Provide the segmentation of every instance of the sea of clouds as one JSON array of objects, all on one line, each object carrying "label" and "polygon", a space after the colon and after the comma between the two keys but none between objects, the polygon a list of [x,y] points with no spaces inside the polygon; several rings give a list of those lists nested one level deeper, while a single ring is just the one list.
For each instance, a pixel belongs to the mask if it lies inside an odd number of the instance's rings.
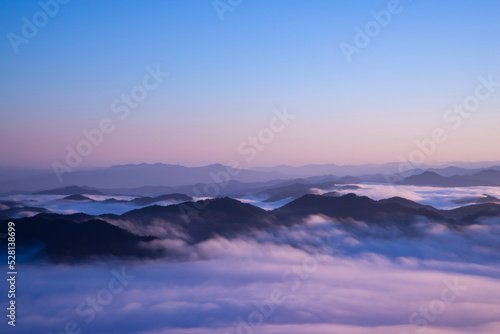
[{"label": "sea of clouds", "polygon": [[[381,184],[365,184],[356,184],[357,189],[343,189],[339,188],[323,189],[313,189],[314,193],[321,194],[332,191],[336,191],[342,194],[354,193],[360,196],[367,196],[373,199],[378,200],[398,196],[426,205],[430,205],[436,208],[447,210],[474,203],[474,202],[457,204],[457,200],[474,197],[480,197],[487,195],[500,198],[500,187],[442,187],[412,186]],[[66,196],[58,195],[12,195],[8,196],[0,196],[0,201],[13,201],[22,206],[29,207],[45,208],[55,213],[70,214],[81,212],[91,215],[98,215],[110,213],[115,214],[121,214],[142,207],[129,203],[105,203],[104,200],[111,199],[130,201],[136,197],[130,196],[116,196],[88,195],[93,201],[74,201],[62,200]],[[252,196],[236,197],[240,201],[254,205],[267,210],[272,210],[291,202],[293,198],[284,199],[276,202],[269,203],[265,202],[266,196]],[[38,213],[34,211],[26,209],[11,217],[16,218],[33,216]],[[154,203],[156,205],[170,205],[180,203],[175,201],[163,201]],[[207,199],[206,198],[195,198],[194,200]]]},{"label": "sea of clouds", "polygon": [[[143,261],[106,261],[69,265],[39,264],[18,264],[18,320],[16,328],[7,328],[6,320],[0,325],[1,333],[88,333],[96,334],[123,333],[159,334],[244,333],[318,333],[433,334],[498,333],[500,328],[500,223],[496,217],[459,229],[427,221],[417,224],[413,232],[409,234],[396,227],[383,227],[356,221],[333,221],[321,216],[309,216],[302,226],[273,228],[230,239],[218,237],[193,245],[178,239],[158,241],[143,247],[161,247],[181,255],[175,258]],[[4,281],[0,286],[3,292],[8,288]]]}]

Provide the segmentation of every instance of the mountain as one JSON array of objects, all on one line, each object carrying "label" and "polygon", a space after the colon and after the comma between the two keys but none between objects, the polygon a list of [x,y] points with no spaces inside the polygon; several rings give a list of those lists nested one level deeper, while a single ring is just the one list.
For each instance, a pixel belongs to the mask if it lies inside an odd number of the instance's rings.
[{"label": "mountain", "polygon": [[[119,200],[112,198],[106,199],[100,202],[105,203],[130,203],[139,206],[144,206],[159,202],[166,201],[184,202],[191,201],[193,198],[190,196],[183,194],[176,193],[172,194],[167,194],[155,197],[140,197],[130,200]],[[63,198],[62,200],[67,201],[74,201],[95,202],[99,202],[92,199],[88,197],[78,194],[74,194]]]},{"label": "mountain", "polygon": [[393,203],[411,208],[424,209],[435,212],[440,212],[440,210],[436,209],[433,207],[429,205],[425,205],[415,202],[412,201],[405,198],[399,197],[391,197],[393,198],[383,199],[378,201],[378,203],[383,204]]},{"label": "mountain", "polygon": [[62,200],[71,201],[95,201],[90,198],[79,194],[73,194],[75,195],[70,195],[63,198]]},{"label": "mountain", "polygon": [[313,188],[313,185],[308,183],[294,183],[292,184],[280,185],[276,187],[271,187],[258,193],[257,195],[268,196],[268,198],[263,202],[274,202],[285,199],[290,198],[297,198],[303,196],[303,195],[312,193],[311,188]]},{"label": "mountain", "polygon": [[463,176],[463,178],[471,181],[474,182],[480,183],[480,185],[500,186],[500,171],[492,169],[488,169],[480,172],[476,174],[465,176]]},{"label": "mountain", "polygon": [[0,215],[5,218],[3,219],[12,218],[18,218],[35,215],[36,214],[49,212],[50,211],[44,208],[32,207],[27,206],[25,207],[18,206],[14,206],[16,207],[11,207],[4,210],[0,210]]},{"label": "mountain", "polygon": [[486,194],[481,195],[483,196],[476,196],[464,197],[451,201],[457,204],[471,204],[492,203],[500,203],[500,199]]},{"label": "mountain", "polygon": [[72,185],[74,186],[68,186],[66,187],[47,190],[36,192],[33,194],[40,195],[84,195],[82,194],[91,195],[103,195],[103,193],[99,190],[88,187],[83,187]]},{"label": "mountain", "polygon": [[268,198],[263,201],[268,203],[291,198],[295,199],[307,194],[318,194],[318,190],[323,191],[331,191],[332,189],[339,190],[352,190],[359,189],[359,187],[355,185],[342,185],[348,181],[353,181],[355,178],[347,177],[342,178],[328,177],[327,178],[317,179],[321,181],[315,183],[308,181],[311,179],[299,179],[286,181],[275,186],[267,187],[255,194],[258,196],[268,196]]},{"label": "mountain", "polygon": [[[174,187],[166,186],[144,186],[136,188],[119,188],[101,189],[102,192],[109,195],[120,195],[143,196],[157,196],[168,193],[180,193],[192,196],[203,196],[204,189],[209,189],[214,186],[213,182],[211,183],[200,183]],[[216,184],[218,191],[218,196],[236,196],[253,192],[257,189],[278,184],[285,181],[278,179],[264,182],[249,182],[249,183],[232,180],[226,183],[220,184]]]},{"label": "mountain", "polygon": [[[155,237],[143,237],[135,235],[127,231],[98,219],[92,219],[78,223],[62,215],[46,215],[42,214],[35,217],[19,219],[15,221],[17,235],[23,235],[17,240],[18,253],[22,254],[23,250],[34,248],[39,250],[36,254],[34,259],[48,259],[54,262],[69,262],[80,261],[100,257],[140,258],[145,257],[156,257],[161,254],[141,247],[141,243],[155,240]],[[2,225],[2,230],[6,231],[7,225],[5,221]]]},{"label": "mountain", "polygon": [[376,201],[367,197],[350,194],[339,197],[331,196],[306,195],[283,206],[273,211],[278,221],[293,223],[298,223],[303,219],[312,215],[321,215],[329,217],[335,221],[347,221],[341,224],[346,228],[351,228],[349,221],[354,220],[366,223],[396,228],[411,236],[418,232],[418,228],[414,228],[413,224],[426,220],[436,223],[442,223],[454,227],[473,224],[481,224],[480,219],[496,217],[496,221],[500,223],[500,204],[488,203],[466,206],[451,210],[441,210],[398,197]]},{"label": "mountain", "polygon": [[436,173],[442,176],[449,177],[453,176],[457,176],[470,175],[475,174],[483,170],[484,169],[469,169],[452,166],[448,166],[450,167],[440,168],[433,168],[427,169],[427,171]]},{"label": "mountain", "polygon": [[[239,195],[244,194],[259,187],[258,183],[276,182],[301,178],[305,178],[309,181],[314,183],[320,180],[334,180],[340,183],[379,182],[386,182],[388,175],[394,174],[392,179],[401,179],[401,175],[397,174],[400,163],[392,163],[377,165],[357,165],[339,166],[331,164],[295,167],[291,166],[259,167],[248,169],[236,169],[218,164],[199,167],[188,167],[176,165],[159,164],[134,164],[122,165],[86,170],[77,170],[63,174],[61,183],[55,172],[39,171],[28,171],[20,173],[16,173],[10,170],[5,170],[6,176],[0,179],[0,188],[4,194],[13,194],[38,191],[49,189],[72,186],[96,188],[108,194],[121,194],[147,196],[155,196],[166,193],[183,193],[194,196],[200,196],[215,190],[218,196]],[[488,163],[474,164],[457,163],[463,167],[448,166],[443,168],[433,167],[426,171],[438,175],[446,177],[465,177],[465,179],[454,182],[461,185],[488,183],[482,177],[490,178],[487,173],[500,173],[500,166],[489,163],[492,167],[488,169],[480,168]],[[423,173],[424,169],[413,169],[404,174],[410,180],[403,180],[409,184],[429,184],[425,180],[411,179]],[[475,175],[479,178],[474,180],[466,179]],[[470,166],[477,167],[473,169],[467,169],[462,166]],[[68,195],[78,193],[69,191],[63,195]]]},{"label": "mountain", "polygon": [[155,197],[154,198],[150,197],[141,197],[134,199],[130,201],[129,202],[136,205],[143,206],[163,201],[173,201],[182,202],[191,201],[193,198],[190,196],[183,194],[176,193],[172,194],[167,194]]},{"label": "mountain", "polygon": [[313,164],[301,166],[293,166],[281,165],[273,167],[255,167],[251,169],[255,171],[268,172],[275,171],[292,177],[309,177],[323,175],[339,175],[343,176],[348,175],[352,175],[357,176],[365,174],[372,174],[389,172],[393,173],[397,172],[397,169],[400,163],[389,163],[378,165],[374,164],[354,165],[347,165],[341,166],[333,164]]},{"label": "mountain", "polygon": [[29,176],[0,183],[0,189],[7,191],[15,189],[22,191],[26,190],[37,191],[54,187],[75,185],[80,187],[85,186],[102,189],[109,188],[136,188],[146,186],[164,186],[175,187],[200,183],[213,184],[222,189],[228,179],[244,182],[264,182],[276,179],[288,178],[279,172],[259,172],[250,170],[236,169],[217,164],[201,167],[188,167],[177,165],[155,164],[128,164],[90,170],[68,172],[62,175],[62,182],[59,181],[55,173],[49,173]]},{"label": "mountain", "polygon": [[427,171],[423,173],[405,178],[399,182],[400,184],[411,185],[419,185],[449,187],[459,187],[482,186],[500,186],[500,171],[492,169],[487,169],[471,175],[457,175],[449,177],[442,176],[436,173]]},{"label": "mountain", "polygon": [[[250,237],[256,232],[286,228],[292,225],[307,224],[308,218],[314,215],[320,215],[340,228],[362,234],[371,233],[367,226],[376,226],[413,238],[420,236],[420,222],[442,223],[458,229],[463,225],[480,224],[482,219],[495,217],[500,221],[500,205],[490,203],[473,205],[452,210],[440,210],[397,197],[378,201],[366,197],[349,194],[342,196],[305,195],[273,211],[268,211],[227,197],[165,206],[154,205],[130,211],[120,215],[107,214],[96,216],[81,214],[64,215],[51,213],[42,213],[30,218],[10,219],[16,223],[16,233],[23,237],[18,239],[19,253],[27,256],[31,250],[37,259],[46,259],[56,262],[71,262],[104,257],[133,258],[155,258],[160,257],[177,258],[176,254],[150,244],[161,239],[177,240],[192,245],[220,236],[227,238]],[[1,223],[0,233],[5,233],[7,229],[7,219]]]},{"label": "mountain", "polygon": [[454,182],[447,177],[442,176],[434,172],[427,171],[420,174],[410,176],[404,179],[399,182],[400,184],[411,185],[418,185],[433,186],[431,185],[440,186],[452,186]]},{"label": "mountain", "polygon": [[140,224],[143,231],[148,231],[147,227],[155,225],[169,231],[166,235],[170,237],[177,237],[181,235],[187,236],[186,241],[191,242],[199,242],[210,238],[216,235],[221,235],[230,236],[236,233],[248,232],[268,226],[272,223],[272,216],[269,212],[249,204],[240,202],[230,198],[226,197],[224,198],[212,199],[194,202],[189,202],[167,206],[159,206],[155,205],[130,211],[118,216],[112,215],[108,215],[104,218],[109,221],[116,221],[118,225],[122,221],[131,221],[136,225]]},{"label": "mountain", "polygon": [[331,197],[339,197],[344,196],[340,193],[335,191],[331,191],[333,192],[329,192],[322,194],[322,196]]},{"label": "mountain", "polygon": [[[323,175],[336,175],[343,176],[350,175],[364,179],[366,178],[373,179],[375,175],[398,174],[401,166],[401,162],[390,162],[392,163],[378,164],[344,165],[326,164],[312,164],[301,166],[294,166],[282,165],[271,167],[255,167],[250,169],[257,171],[269,172],[273,171],[288,175],[291,177],[309,177]],[[444,166],[444,164],[428,164],[418,169],[411,170],[403,174],[406,177],[415,174],[419,174],[426,170],[437,173],[443,176],[463,175],[474,174],[487,168],[491,169],[500,170],[499,160],[494,162],[480,162],[476,163],[460,162],[451,162]]]},{"label": "mountain", "polygon": [[18,179],[30,176],[34,176],[44,174],[50,172],[46,168],[45,170],[41,169],[35,169],[20,167],[0,166],[0,183],[11,180]]},{"label": "mountain", "polygon": [[384,201],[376,201],[364,196],[358,196],[354,194],[348,194],[341,197],[313,195],[306,195],[285,205],[273,211],[279,217],[283,217],[287,219],[294,219],[303,218],[315,214],[324,215],[336,219],[353,219],[368,222],[373,222],[406,220],[411,221],[418,217],[422,217],[439,220],[443,219],[438,210],[429,210],[422,207],[418,207],[419,204],[410,201],[406,202]]},{"label": "mountain", "polygon": [[[482,204],[478,204],[462,207],[447,211],[446,214],[447,217],[457,219],[464,223],[472,223],[476,221],[480,218],[499,217],[500,215],[500,204],[490,203],[484,203]],[[497,222],[500,221],[500,218],[499,218]]]}]

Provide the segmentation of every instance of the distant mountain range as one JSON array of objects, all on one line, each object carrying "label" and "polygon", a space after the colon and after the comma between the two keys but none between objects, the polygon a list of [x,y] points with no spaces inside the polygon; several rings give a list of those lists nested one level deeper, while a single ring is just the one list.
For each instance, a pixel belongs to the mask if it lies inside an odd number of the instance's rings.
[{"label": "distant mountain range", "polygon": [[470,175],[457,175],[448,177],[442,176],[434,172],[427,171],[417,175],[410,176],[399,182],[400,184],[413,185],[423,185],[449,187],[458,187],[481,186],[500,186],[500,171],[491,169],[483,170],[477,173]]},{"label": "distant mountain range", "polygon": [[[106,204],[113,203],[128,203],[139,206],[144,206],[149,205],[155,203],[166,201],[180,202],[184,202],[193,200],[193,197],[183,194],[166,194],[161,196],[153,197],[141,197],[135,198],[131,200],[120,200],[112,198],[101,201],[99,201]],[[62,201],[91,202],[99,202],[88,197],[84,196],[80,194],[73,194],[75,195],[70,195],[63,198]]]},{"label": "distant mountain range", "polygon": [[42,191],[34,192],[35,195],[85,195],[83,194],[90,195],[104,195],[101,191],[89,187],[83,186],[84,187],[76,186],[69,186],[67,187],[59,188],[47,190]]},{"label": "distant mountain range", "polygon": [[[311,183],[330,181],[347,184],[366,182],[387,183],[388,181],[416,185],[457,186],[480,185],[499,186],[500,182],[497,176],[500,171],[500,166],[493,166],[486,168],[466,169],[462,167],[450,166],[442,168],[414,169],[407,172],[403,175],[394,174],[399,164],[393,163],[380,165],[337,166],[333,165],[311,165],[299,167],[283,166],[246,169],[234,169],[218,164],[201,167],[188,167],[177,165],[154,164],[122,165],[90,170],[76,171],[64,174],[62,184],[58,180],[55,173],[46,171],[37,175],[34,171],[24,170],[16,172],[11,169],[0,168],[0,190],[2,194],[10,194],[32,192],[47,193],[47,189],[75,186],[91,188],[103,194],[124,194],[153,196],[174,192],[197,196],[203,195],[205,187],[217,188],[217,195],[244,193],[270,185],[275,185],[288,180],[303,179]],[[68,189],[67,195],[79,193]]]},{"label": "distant mountain range", "polygon": [[143,164],[131,165],[121,165],[105,168],[67,173],[63,175],[63,182],[59,182],[54,172],[48,172],[43,174],[33,175],[12,180],[1,182],[0,187],[4,192],[13,190],[22,191],[37,191],[52,188],[74,185],[79,186],[85,186],[102,189],[113,188],[134,188],[146,186],[167,186],[174,187],[204,183],[224,182],[230,175],[232,180],[243,182],[263,182],[278,179],[286,179],[287,177],[277,172],[260,172],[249,170],[240,170],[217,164],[201,167],[186,167],[178,165],[154,164]]},{"label": "distant mountain range", "polygon": [[[47,195],[129,195],[146,198],[142,200],[136,199],[137,204],[142,201],[145,205],[150,204],[151,197],[157,197],[166,194],[179,194],[177,199],[170,198],[170,200],[186,201],[193,197],[211,197],[205,191],[213,185],[218,191],[211,196],[216,197],[226,196],[237,197],[248,195],[254,195],[261,198],[266,197],[263,202],[274,202],[291,198],[297,198],[306,194],[316,194],[323,191],[352,190],[360,188],[354,184],[368,182],[360,178],[348,177],[339,177],[330,175],[305,178],[282,180],[275,180],[264,182],[245,183],[233,180],[220,184],[200,183],[192,185],[175,187],[169,186],[145,186],[137,188],[122,188],[100,189],[84,186],[70,186],[35,192],[34,194]],[[500,186],[500,171],[493,169],[486,169],[473,174],[446,177],[431,171],[427,171],[398,180],[395,184],[406,185],[450,187],[487,186]]]},{"label": "distant mountain range", "polygon": [[[308,177],[322,175],[330,175],[345,176],[349,175],[357,177],[366,178],[372,176],[390,174],[395,174],[399,173],[399,169],[402,164],[398,162],[392,162],[394,163],[378,164],[344,165],[341,166],[333,164],[315,164],[300,166],[299,167],[283,165],[272,167],[255,167],[250,170],[262,172],[277,172],[285,175],[289,175],[297,177]],[[450,163],[446,166],[432,165],[427,165],[422,167],[409,170],[404,176],[422,173],[424,171],[429,171],[437,173],[443,176],[465,175],[474,174],[486,168],[500,170],[500,161],[494,162],[473,163],[463,162],[458,162]]]}]

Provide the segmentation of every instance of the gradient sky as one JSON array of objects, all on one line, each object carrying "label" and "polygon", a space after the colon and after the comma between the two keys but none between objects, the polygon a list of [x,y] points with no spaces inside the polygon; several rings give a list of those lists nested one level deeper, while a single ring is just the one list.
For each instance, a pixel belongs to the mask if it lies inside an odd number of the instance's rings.
[{"label": "gradient sky", "polygon": [[[81,163],[82,167],[129,163],[154,162],[189,164],[238,161],[244,166],[321,163],[352,164],[397,161],[399,156],[407,157],[416,148],[414,140],[428,138],[435,127],[442,127],[450,137],[426,161],[475,161],[500,160],[498,145],[500,138],[500,88],[455,131],[443,119],[444,111],[473,94],[479,77],[491,75],[500,82],[500,2],[495,0],[441,1],[419,0],[399,2],[402,8],[371,42],[347,63],[339,46],[342,42],[353,44],[355,26],[362,28],[373,19],[369,11],[386,9],[389,1],[313,1],[259,0],[245,1],[226,13],[222,22],[210,0],[124,1],[72,1],[59,7],[59,12],[15,53],[7,35],[11,32],[20,35],[24,16],[30,21],[41,8],[36,1],[2,1],[0,5],[0,76],[0,165],[49,168],[53,161],[65,162],[66,145],[75,148],[84,137],[80,131],[96,128],[103,118],[111,119],[116,128]],[[142,82],[147,66],[157,66],[171,74],[122,121],[110,108],[112,102]],[[284,108],[298,116],[250,161],[237,150],[247,138],[269,125],[275,108]]]}]

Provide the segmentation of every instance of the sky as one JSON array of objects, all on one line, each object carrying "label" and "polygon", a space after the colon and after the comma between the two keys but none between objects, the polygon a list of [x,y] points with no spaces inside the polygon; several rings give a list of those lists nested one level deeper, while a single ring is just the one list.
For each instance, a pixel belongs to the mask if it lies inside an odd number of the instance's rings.
[{"label": "sky", "polygon": [[[0,5],[0,165],[49,168],[56,162],[69,166],[68,155],[73,154],[73,168],[132,163],[176,163],[190,165],[237,161],[244,167],[286,164],[332,163],[339,164],[383,163],[411,159],[427,162],[442,161],[498,161],[500,86],[500,46],[500,2],[494,0],[444,1],[312,1],[260,0],[182,1],[70,1],[64,4],[50,0],[34,1],[3,1]],[[460,114],[452,109],[467,102],[471,111]]]}]

